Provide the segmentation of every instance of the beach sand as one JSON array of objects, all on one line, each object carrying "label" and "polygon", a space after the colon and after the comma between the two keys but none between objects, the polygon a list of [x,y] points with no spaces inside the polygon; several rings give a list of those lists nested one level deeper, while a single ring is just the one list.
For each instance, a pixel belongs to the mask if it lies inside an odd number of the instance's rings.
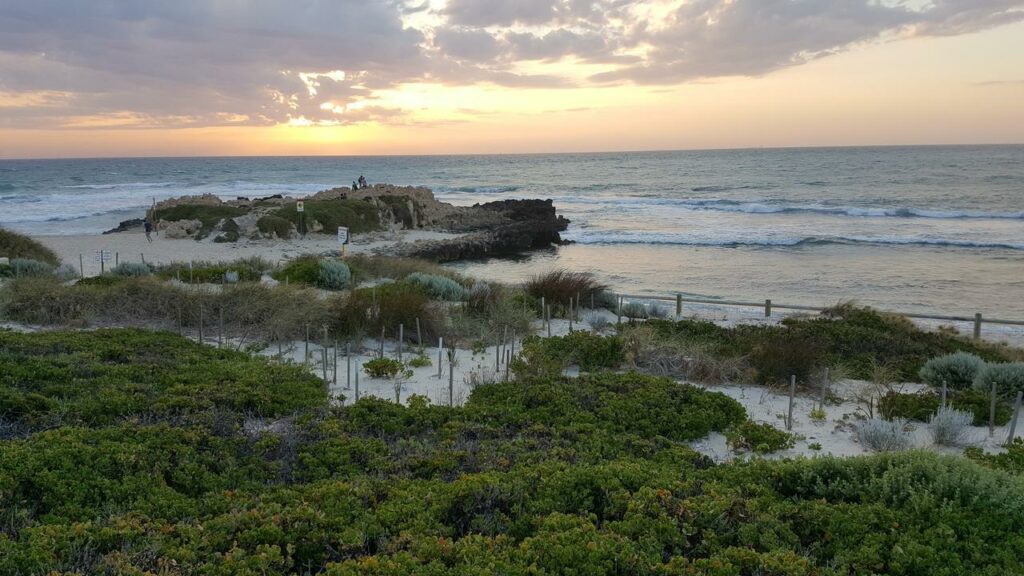
[{"label": "beach sand", "polygon": [[[243,239],[233,243],[217,243],[212,241],[212,237],[202,241],[187,239],[170,240],[154,235],[153,242],[148,242],[141,231],[99,235],[32,236],[37,240],[55,252],[61,260],[79,270],[80,263],[86,276],[100,275],[101,267],[96,254],[101,250],[110,251],[110,261],[104,265],[108,271],[114,264],[115,259],[121,262],[142,261],[152,264],[167,264],[172,262],[227,261],[257,256],[277,263],[308,253],[322,254],[339,251],[339,244],[334,236],[311,234],[304,239],[276,240],[259,240]],[[454,238],[457,234],[419,230],[354,235],[347,250],[349,254],[372,253],[399,243]]]}]

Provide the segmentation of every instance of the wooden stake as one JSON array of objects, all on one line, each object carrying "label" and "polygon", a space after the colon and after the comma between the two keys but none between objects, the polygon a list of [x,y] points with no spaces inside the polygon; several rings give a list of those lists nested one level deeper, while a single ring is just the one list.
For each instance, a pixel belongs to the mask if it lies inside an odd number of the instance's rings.
[{"label": "wooden stake", "polygon": [[982,315],[981,313],[976,313],[975,316],[974,325],[973,336],[975,340],[980,339],[981,335]]},{"label": "wooden stake", "polygon": [[553,335],[551,334],[550,313],[550,305],[545,306],[545,323],[547,327],[547,335],[549,338]]},{"label": "wooden stake", "polygon": [[454,371],[455,353],[455,349],[451,348],[449,351],[449,405],[452,406],[454,405]]},{"label": "wooden stake", "polygon": [[941,407],[944,408],[946,407],[947,399],[947,384],[944,380],[942,384],[941,395]]},{"label": "wooden stake", "polygon": [[546,327],[548,320],[547,313],[546,298],[542,295],[541,302],[541,310],[542,328]]},{"label": "wooden stake", "polygon": [[304,364],[308,365],[309,359],[309,339],[310,335],[309,333],[310,327],[308,323],[305,326],[305,337],[304,360]]},{"label": "wooden stake", "polygon": [[203,343],[204,339],[203,324],[203,304],[201,294],[199,297],[199,342]]},{"label": "wooden stake", "polygon": [[416,321],[417,343],[418,348],[423,348],[422,339],[421,328],[420,324],[420,320],[417,316]]},{"label": "wooden stake", "polygon": [[346,358],[346,385],[345,389],[347,390],[351,389],[352,370],[351,361],[350,348],[351,344],[347,342],[345,354]]},{"label": "wooden stake", "polygon": [[84,259],[82,254],[80,252],[80,275],[84,280]]},{"label": "wooden stake", "polygon": [[786,423],[786,427],[788,431],[792,430],[793,420],[793,406],[795,393],[796,381],[796,375],[791,375],[790,388],[788,408],[788,414]]},{"label": "wooden stake", "polygon": [[438,346],[438,378],[440,379],[442,378],[443,368],[442,349],[443,351],[443,337],[439,337]]},{"label": "wooden stake", "polygon": [[397,353],[397,357],[400,363],[402,360],[402,349],[404,337],[404,325],[400,323],[399,328],[398,334]]},{"label": "wooden stake", "polygon": [[337,387],[337,379],[338,357],[338,347],[337,338],[334,341],[333,355],[332,372],[332,380],[333,386]]},{"label": "wooden stake", "polygon": [[218,348],[221,348],[223,344],[224,321],[223,314],[223,306],[218,306],[218,317],[219,315],[218,324]]},{"label": "wooden stake", "polygon": [[1007,437],[1006,444],[1008,445],[1013,442],[1016,434],[1016,429],[1019,415],[1021,410],[1022,398],[1024,392],[1018,391],[1016,397],[1013,415],[1011,420],[1009,433]]},{"label": "wooden stake", "polygon": [[381,333],[379,345],[379,357],[383,359],[385,355],[384,351],[385,347],[385,328],[382,324]]},{"label": "wooden stake", "polygon": [[358,402],[360,397],[359,388],[360,367],[359,366],[358,357],[357,360],[355,374],[355,401]]},{"label": "wooden stake", "polygon": [[990,407],[989,430],[989,435],[990,437],[994,436],[995,421],[995,417],[997,400],[997,387],[996,383],[992,383],[992,387]]}]

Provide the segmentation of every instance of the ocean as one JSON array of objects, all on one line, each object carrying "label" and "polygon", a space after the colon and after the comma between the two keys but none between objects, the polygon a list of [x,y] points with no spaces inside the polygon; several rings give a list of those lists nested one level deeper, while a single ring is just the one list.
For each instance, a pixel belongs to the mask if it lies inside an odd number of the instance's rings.
[{"label": "ocean", "polygon": [[309,194],[330,187],[347,186],[362,173],[369,181],[428,186],[443,200],[462,205],[507,198],[549,198],[572,223],[564,238],[575,243],[519,258],[457,263],[456,268],[481,277],[512,281],[555,267],[591,271],[617,291],[638,294],[675,294],[821,305],[847,300],[904,311],[1024,318],[1024,146],[944,146],[730,150],[621,153],[463,156],[318,157],[26,160],[0,161],[0,226],[35,234],[99,233],[130,217],[138,217],[151,201],[182,195],[210,193],[223,197]]}]

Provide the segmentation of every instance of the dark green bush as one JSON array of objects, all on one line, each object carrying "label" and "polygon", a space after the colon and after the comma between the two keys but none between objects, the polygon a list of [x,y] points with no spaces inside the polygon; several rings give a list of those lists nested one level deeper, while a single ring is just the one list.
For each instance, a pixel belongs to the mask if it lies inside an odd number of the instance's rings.
[{"label": "dark green bush", "polygon": [[544,373],[558,376],[568,365],[577,364],[583,371],[593,371],[603,369],[618,369],[625,360],[621,338],[617,336],[603,336],[584,331],[573,331],[566,335],[547,338],[536,336],[528,336],[523,339],[521,357],[516,364],[515,369],[524,373]]},{"label": "dark green bush", "polygon": [[44,262],[52,266],[60,265],[60,260],[54,252],[40,243],[28,237],[0,227],[0,257],[6,257],[12,259],[19,258],[30,259]]},{"label": "dark green bush", "polygon": [[289,239],[292,234],[292,230],[293,226],[291,221],[281,217],[272,215],[266,215],[259,218],[257,222],[257,229],[262,233],[266,235],[275,235],[280,239]]},{"label": "dark green bush", "polygon": [[275,266],[272,262],[256,257],[224,262],[191,262],[177,262],[159,266],[154,269],[154,274],[164,280],[179,279],[183,282],[210,283],[219,284],[223,282],[227,272],[236,272],[239,276],[239,281],[246,282],[255,282],[260,280],[264,271],[272,270]]},{"label": "dark green bush", "polygon": [[374,287],[353,290],[348,298],[337,308],[335,329],[342,334],[368,334],[374,336],[379,335],[382,329],[392,337],[396,337],[400,325],[404,325],[407,335],[419,319],[423,337],[432,340],[439,335],[443,326],[443,318],[437,309],[433,307],[427,295],[419,288],[402,283],[392,283]]},{"label": "dark green bush", "polygon": [[[910,394],[891,392],[878,399],[878,413],[887,419],[899,418],[927,422],[941,405],[940,395],[933,392],[925,392]],[[973,425],[980,426],[988,424],[990,412],[990,396],[973,390],[962,390],[960,391],[950,391],[947,396],[948,405],[953,408],[971,412],[974,418]],[[1012,409],[1005,401],[998,401],[996,412],[996,424],[1001,426],[1007,423],[1011,417]]]},{"label": "dark green bush", "polygon": [[375,378],[392,378],[404,369],[402,362],[389,358],[375,358],[363,364],[363,367],[368,376]]},{"label": "dark green bush", "polygon": [[201,346],[176,335],[128,329],[85,332],[45,332],[30,334],[0,332],[0,414],[15,414],[18,420],[34,427],[53,423],[76,424],[108,424],[127,417],[165,418],[212,409],[227,409],[274,416],[320,404],[324,397],[322,382],[298,367],[276,365],[241,353]]},{"label": "dark green bush", "polygon": [[204,238],[223,220],[245,215],[248,211],[244,208],[224,205],[188,204],[182,204],[154,210],[153,216],[154,220],[158,221],[162,220],[170,222],[184,220],[197,220],[201,222],[200,231],[196,234],[196,238]]},{"label": "dark green bush", "polygon": [[757,423],[747,420],[729,430],[726,434],[727,440],[730,446],[737,450],[751,450],[761,454],[792,448],[796,442],[794,436],[767,423]]}]

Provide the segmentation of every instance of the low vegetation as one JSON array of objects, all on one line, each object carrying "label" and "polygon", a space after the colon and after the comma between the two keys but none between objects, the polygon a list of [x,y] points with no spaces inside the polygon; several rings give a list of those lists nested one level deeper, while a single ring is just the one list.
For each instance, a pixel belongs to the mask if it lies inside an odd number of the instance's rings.
[{"label": "low vegetation", "polygon": [[783,431],[768,423],[756,423],[748,420],[728,430],[726,436],[728,443],[734,450],[745,451],[753,451],[760,454],[765,454],[791,448],[795,445],[795,437],[790,433]]},{"label": "low vegetation", "polygon": [[742,430],[746,445],[772,447],[779,433],[749,423],[741,405],[723,395],[652,376],[604,372],[575,378],[545,377],[479,385],[463,407],[433,406],[414,396],[406,406],[375,398],[329,407],[321,383],[298,368],[199,346],[173,335],[110,329],[93,333],[57,332],[30,335],[0,332],[0,397],[19,414],[5,408],[0,443],[0,573],[7,574],[498,574],[778,575],[903,574],[1010,574],[1019,570],[1024,530],[1024,480],[1018,475],[1021,449],[1013,447],[1007,456],[973,455],[978,461],[914,452],[863,457],[714,464],[685,444],[715,431]]},{"label": "low vegetation", "polygon": [[201,226],[196,235],[196,239],[202,239],[209,235],[219,223],[225,220],[245,215],[248,211],[244,208],[225,205],[187,204],[176,205],[157,209],[152,213],[155,221],[165,220],[166,221],[195,220],[200,222]]},{"label": "low vegetation", "polygon": [[922,382],[938,388],[944,385],[949,389],[956,390],[970,388],[975,380],[978,373],[985,365],[985,361],[977,355],[965,352],[957,352],[929,359],[922,367],[919,373]]},{"label": "low vegetation", "polygon": [[[350,233],[363,233],[379,230],[381,226],[377,207],[371,202],[363,200],[305,200],[304,211],[301,219],[295,203],[287,204],[270,215],[290,222],[300,233],[313,231],[313,221],[317,222],[322,228],[322,232],[328,234],[336,234],[338,227],[347,227]],[[276,231],[278,225],[275,221],[274,226]]]},{"label": "low vegetation", "polygon": [[56,254],[51,250],[40,243],[27,236],[16,233],[0,227],[0,257],[28,259],[43,262],[52,266],[57,266],[60,262]]},{"label": "low vegetation", "polygon": [[160,278],[167,280],[174,279],[188,283],[201,283],[222,284],[229,272],[237,273],[240,282],[255,282],[260,280],[264,272],[274,270],[275,263],[256,257],[225,262],[209,262],[175,263],[159,266],[154,269],[154,273]]},{"label": "low vegetation", "polygon": [[542,297],[554,311],[567,310],[571,299],[575,307],[580,307],[580,300],[586,303],[602,294],[607,288],[591,275],[586,273],[563,270],[554,270],[546,273],[533,276],[525,285],[525,290],[528,295],[537,301],[538,306]]},{"label": "low vegetation", "polygon": [[[941,399],[938,393],[930,391],[909,394],[892,391],[878,398],[878,413],[886,419],[901,418],[927,423],[941,407]],[[972,413],[972,424],[978,426],[988,425],[990,416],[990,395],[972,390],[949,392],[947,399],[948,407]],[[1001,399],[997,404],[995,415],[995,425],[1002,426],[1009,422],[1012,415],[1012,405]]]}]

